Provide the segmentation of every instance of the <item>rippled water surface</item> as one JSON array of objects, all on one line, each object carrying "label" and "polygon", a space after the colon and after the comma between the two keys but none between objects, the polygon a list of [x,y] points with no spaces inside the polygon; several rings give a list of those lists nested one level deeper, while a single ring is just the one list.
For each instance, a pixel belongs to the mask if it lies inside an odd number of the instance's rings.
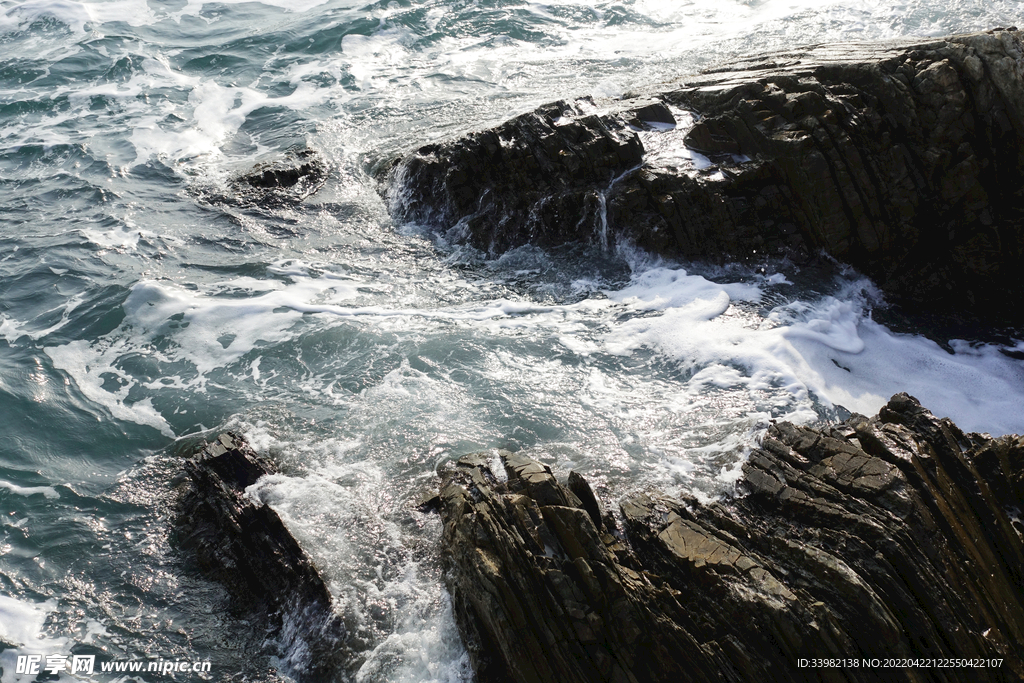
[{"label": "rippled water surface", "polygon": [[[0,664],[3,681],[30,680],[13,673],[18,653],[97,653],[103,658],[212,660],[210,679],[278,680],[273,661],[253,655],[266,649],[219,587],[206,581],[173,548],[173,509],[182,481],[181,459],[203,438],[226,428],[239,430],[282,468],[257,487],[319,564],[361,644],[357,681],[469,681],[471,676],[438,574],[438,519],[409,509],[410,500],[437,482],[436,470],[465,453],[494,448],[524,449],[563,475],[573,468],[588,476],[606,502],[645,485],[711,498],[731,491],[750,446],[773,417],[810,423],[877,409],[890,394],[904,389],[969,430],[1024,432],[1024,344],[949,340],[946,350],[921,336],[894,333],[871,319],[881,300],[869,281],[852,272],[810,273],[781,261],[729,266],[661,262],[637,252],[604,253],[599,242],[554,252],[525,247],[494,258],[435,239],[425,226],[392,224],[369,172],[374,164],[422,144],[492,124],[552,99],[590,94],[613,97],[635,85],[678,77],[741,54],[817,42],[942,34],[1018,23],[1019,2],[624,1],[620,2],[395,1],[367,4],[311,0],[261,2],[0,0]],[[254,164],[306,146],[319,151],[330,170],[323,188],[299,204],[262,208],[236,200],[230,179]]]}]

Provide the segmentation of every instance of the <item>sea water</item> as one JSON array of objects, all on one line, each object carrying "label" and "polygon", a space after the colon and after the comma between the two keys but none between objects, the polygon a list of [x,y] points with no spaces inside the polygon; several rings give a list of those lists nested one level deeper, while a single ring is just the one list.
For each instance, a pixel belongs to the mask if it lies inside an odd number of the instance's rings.
[{"label": "sea water", "polygon": [[[562,475],[579,470],[609,506],[628,491],[651,487],[709,500],[733,492],[744,459],[772,418],[813,424],[876,411],[893,392],[906,391],[968,431],[1024,432],[1024,343],[1016,339],[932,339],[875,322],[885,300],[867,278],[840,266],[812,272],[780,259],[728,265],[668,262],[637,251],[603,249],[602,240],[548,252],[531,246],[492,256],[436,237],[430,226],[394,224],[369,170],[376,164],[420,145],[494,124],[550,100],[587,95],[614,97],[634,86],[675,78],[739,55],[822,42],[946,34],[1018,23],[1018,2],[669,0],[584,1],[468,0],[205,2],[201,0],[1,0],[0,15],[0,660],[3,682],[35,679],[15,672],[19,654],[96,654],[100,660],[210,660],[211,674],[178,674],[178,679],[278,680],[288,675],[259,654],[275,648],[230,608],[230,598],[174,549],[174,507],[182,488],[182,459],[221,430],[236,429],[281,467],[250,492],[274,507],[322,571],[359,647],[356,681],[471,681],[438,566],[439,521],[409,504],[438,481],[437,471],[465,453],[503,448],[527,452]],[[318,151],[330,171],[322,189],[299,204],[265,208],[232,200],[231,178],[252,165],[307,146]],[[127,674],[96,674],[97,680],[128,680]]]}]

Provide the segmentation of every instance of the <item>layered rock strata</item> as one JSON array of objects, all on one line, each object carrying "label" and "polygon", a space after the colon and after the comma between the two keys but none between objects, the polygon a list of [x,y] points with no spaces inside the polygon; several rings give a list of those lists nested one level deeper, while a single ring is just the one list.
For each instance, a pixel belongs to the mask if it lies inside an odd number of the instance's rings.
[{"label": "layered rock strata", "polygon": [[[631,494],[620,503],[622,529],[604,512],[583,478],[572,474],[568,485],[560,485],[547,467],[520,454],[501,453],[505,472],[493,472],[489,456],[466,456],[450,473],[441,493],[443,563],[457,618],[480,682],[811,681],[1017,681],[1024,679],[1024,530],[1019,517],[1024,501],[1024,437],[965,434],[947,419],[937,419],[907,394],[898,394],[872,419],[857,415],[836,426],[816,430],[783,422],[772,426],[745,466],[740,496],[712,504],[651,493]],[[813,666],[823,658],[834,662],[827,669]]]},{"label": "layered rock strata", "polygon": [[345,679],[345,666],[351,663],[347,631],[342,619],[332,609],[332,598],[321,575],[271,507],[246,494],[246,489],[274,470],[272,463],[257,455],[240,436],[225,432],[184,464],[191,486],[181,501],[179,546],[193,555],[200,569],[209,577],[220,582],[231,592],[234,610],[259,624],[259,638],[276,644],[276,653],[300,681],[320,682]]},{"label": "layered rock strata", "polygon": [[422,147],[390,169],[387,188],[394,217],[424,223],[492,253],[531,242],[545,247],[583,239],[609,245],[623,238],[654,252],[672,257],[716,259],[778,254],[813,255],[822,251],[871,275],[897,301],[939,310],[950,306],[1007,319],[1006,297],[1024,295],[1024,282],[1017,275],[1024,263],[1024,52],[1017,29],[999,30],[918,42],[822,45],[746,60],[723,68],[631,93],[621,100],[556,102],[486,130],[453,141]]}]

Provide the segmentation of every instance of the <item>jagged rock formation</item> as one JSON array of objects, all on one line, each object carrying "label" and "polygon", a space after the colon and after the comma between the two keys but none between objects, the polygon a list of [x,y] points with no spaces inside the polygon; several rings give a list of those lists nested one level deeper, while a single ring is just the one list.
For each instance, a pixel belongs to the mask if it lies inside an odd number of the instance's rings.
[{"label": "jagged rock formation", "polygon": [[225,585],[232,595],[234,608],[260,622],[260,640],[277,641],[279,655],[292,674],[302,681],[317,683],[345,679],[344,670],[351,659],[346,626],[333,610],[331,596],[320,574],[272,508],[245,495],[245,490],[262,476],[275,471],[271,463],[257,455],[240,436],[225,432],[184,464],[192,486],[181,501],[179,547],[193,554],[202,572]]},{"label": "jagged rock formation", "polygon": [[[937,419],[906,394],[898,394],[871,420],[857,414],[838,426],[817,430],[784,423],[774,425],[744,468],[743,496],[709,505],[647,493],[630,494],[621,504],[624,535],[599,507],[583,477],[570,475],[569,486],[559,485],[548,468],[522,455],[502,453],[506,472],[491,472],[488,456],[466,456],[450,474],[441,494],[443,563],[456,614],[480,682],[812,681],[1017,681],[1024,679],[1024,529],[1018,516],[1024,503],[1024,437],[963,434],[949,419]],[[800,667],[801,660],[846,659],[846,667]],[[904,659],[916,660],[916,666],[899,666]]]},{"label": "jagged rock formation", "polygon": [[[820,45],[744,61],[721,69],[628,94],[622,101],[555,102],[491,129],[419,149],[390,170],[388,193],[395,218],[425,223],[493,253],[530,242],[545,246],[580,240],[604,242],[626,239],[658,254],[687,258],[745,257],[754,254],[815,254],[821,250],[868,273],[897,301],[937,310],[952,306],[984,316],[1020,316],[1004,306],[1008,296],[1024,296],[1024,282],[1017,275],[1024,261],[1024,47],[1016,28],[914,43]],[[703,170],[686,158],[689,150],[699,151],[715,163]]]}]

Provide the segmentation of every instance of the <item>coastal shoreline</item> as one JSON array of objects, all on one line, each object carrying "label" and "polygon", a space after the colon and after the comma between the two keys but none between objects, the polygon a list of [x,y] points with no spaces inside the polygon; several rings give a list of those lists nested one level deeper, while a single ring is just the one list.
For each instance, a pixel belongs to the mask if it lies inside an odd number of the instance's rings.
[{"label": "coastal shoreline", "polygon": [[785,256],[799,263],[824,255],[852,265],[872,278],[893,302],[906,308],[998,324],[1021,325],[1021,311],[1004,303],[1024,296],[1019,273],[1024,263],[1024,50],[1017,29],[997,29],[942,39],[820,45],[743,60],[674,82],[636,89],[615,100],[582,99],[550,103],[493,128],[420,148],[377,169],[394,220],[427,226],[453,243],[465,242],[494,255],[527,243],[546,247],[586,241],[607,248],[625,242],[667,258],[724,260]]}]

